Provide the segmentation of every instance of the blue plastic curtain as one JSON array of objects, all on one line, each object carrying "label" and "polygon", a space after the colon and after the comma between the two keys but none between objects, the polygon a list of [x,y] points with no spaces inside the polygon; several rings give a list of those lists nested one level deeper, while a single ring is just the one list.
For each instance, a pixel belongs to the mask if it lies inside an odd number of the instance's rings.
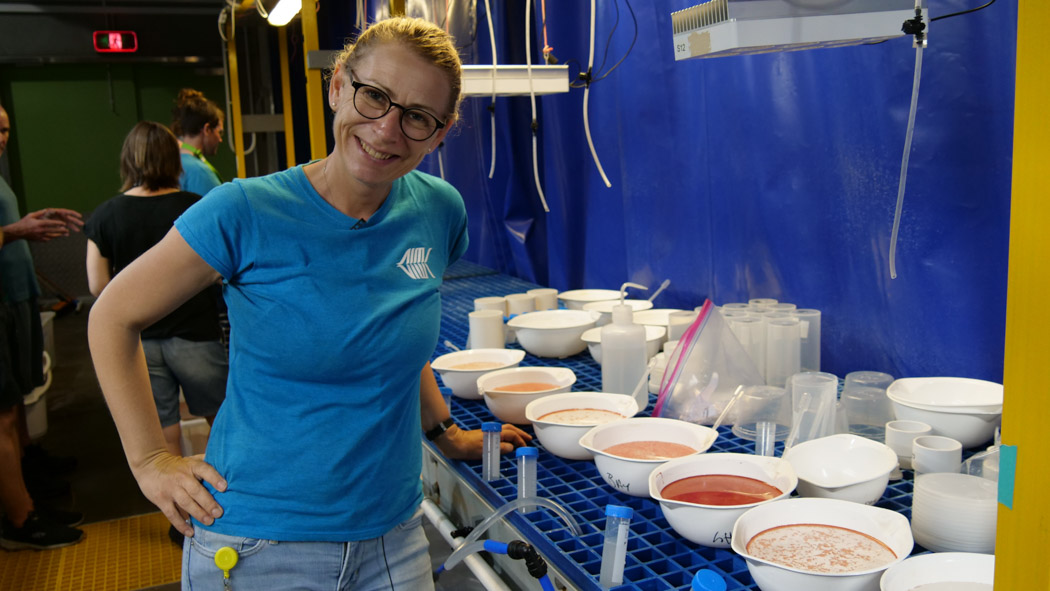
[{"label": "blue plastic curtain", "polygon": [[[465,100],[460,125],[447,139],[442,154],[446,177],[462,192],[470,215],[468,259],[556,289],[616,287],[629,280],[653,287],[670,277],[672,286],[656,300],[657,307],[694,308],[708,298],[719,304],[766,296],[823,311],[822,368],[840,376],[855,370],[883,370],[898,377],[946,375],[1002,380],[1013,115],[1016,3],[1003,0],[981,11],[932,23],[924,56],[918,108],[897,253],[897,279],[890,279],[888,251],[916,57],[910,37],[864,46],[675,62],[669,13],[697,3],[688,0],[635,2],[637,41],[619,68],[591,86],[589,114],[594,143],[613,188],[605,188],[587,150],[582,117],[582,89],[539,98],[540,175],[551,212],[543,213],[533,181],[529,97],[496,99],[498,146],[495,178],[487,178],[490,161],[488,97]],[[560,61],[571,60],[573,76],[588,56],[589,2],[547,2],[547,37]],[[625,0],[598,1],[595,74],[600,76],[628,51],[635,28]],[[499,62],[524,64],[524,2],[493,1]],[[483,2],[478,3],[478,39],[463,53],[466,63],[492,63]],[[974,7],[978,0],[930,0],[930,17]],[[533,63],[540,63],[543,24],[533,9]],[[437,175],[437,159],[431,155],[422,167]]]}]

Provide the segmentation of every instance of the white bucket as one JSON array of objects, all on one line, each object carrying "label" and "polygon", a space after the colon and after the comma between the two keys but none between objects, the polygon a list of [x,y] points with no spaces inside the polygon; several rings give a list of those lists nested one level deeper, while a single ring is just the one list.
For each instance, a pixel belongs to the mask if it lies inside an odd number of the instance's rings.
[{"label": "white bucket", "polygon": [[47,433],[47,414],[46,393],[52,384],[51,359],[48,353],[44,350],[43,357],[43,369],[45,376],[45,383],[32,391],[24,397],[24,401],[29,438],[35,441]]}]

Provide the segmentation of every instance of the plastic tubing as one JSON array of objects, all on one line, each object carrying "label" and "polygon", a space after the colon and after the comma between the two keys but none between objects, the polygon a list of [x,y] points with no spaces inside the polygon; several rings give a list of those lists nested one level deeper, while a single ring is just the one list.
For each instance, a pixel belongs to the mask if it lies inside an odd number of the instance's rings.
[{"label": "plastic tubing", "polygon": [[493,178],[496,164],[496,149],[497,145],[495,109],[496,89],[497,51],[495,39],[494,29],[489,0],[485,0],[485,7],[491,47],[492,57],[492,87],[490,116],[491,138],[491,163],[488,178]]},{"label": "plastic tubing", "polygon": [[555,591],[554,587],[548,575],[544,574],[539,580],[541,587],[544,591]]},{"label": "plastic tubing", "polygon": [[[590,81],[588,81],[585,87],[583,101],[583,119],[586,139],[593,159],[604,183],[606,187],[611,188],[611,184],[604,171],[594,146],[590,131],[588,112]],[[596,0],[591,0],[590,29],[590,47],[588,65],[588,74],[593,67],[594,56],[596,8]]]},{"label": "plastic tubing", "polygon": [[474,528],[461,546],[454,551],[444,563],[444,570],[451,569],[471,553],[466,551],[495,522],[516,509],[527,506],[541,506],[549,508],[562,518],[577,537],[582,536],[582,530],[576,521],[563,507],[551,500],[543,497],[532,497],[523,499],[518,499],[508,502]]},{"label": "plastic tubing", "polygon": [[550,210],[547,204],[538,173],[537,118],[536,99],[533,84],[531,54],[531,24],[532,4],[531,0],[526,0],[525,35],[527,75],[528,73],[532,121],[532,148],[534,180],[544,211],[548,213]]},{"label": "plastic tubing", "polygon": [[917,104],[921,71],[923,47],[920,43],[916,48],[915,68],[907,128],[899,182],[898,193],[891,235],[889,254],[890,276],[892,280],[897,277],[895,260],[898,235],[906,183],[908,165],[909,161],[917,108]]}]

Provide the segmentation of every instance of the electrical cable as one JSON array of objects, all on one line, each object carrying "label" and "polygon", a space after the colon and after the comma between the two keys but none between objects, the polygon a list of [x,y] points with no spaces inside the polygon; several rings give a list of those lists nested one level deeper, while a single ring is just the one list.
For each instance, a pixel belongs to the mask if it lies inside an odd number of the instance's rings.
[{"label": "electrical cable", "polygon": [[526,29],[525,33],[526,53],[526,60],[531,106],[532,121],[531,121],[533,168],[534,180],[543,208],[546,213],[550,212],[541,186],[538,168],[538,141],[537,137],[538,125],[535,93],[533,83],[531,55],[531,26],[532,0],[526,0],[526,12],[525,19]]},{"label": "electrical cable", "polygon": [[[604,183],[607,188],[611,188],[611,184],[606,175],[596,152],[590,131],[588,111],[589,100],[590,84],[588,83],[584,90],[583,105],[583,118],[585,134],[590,152],[597,168]],[[590,74],[593,63],[594,53],[596,0],[591,0],[590,33],[590,54],[588,64],[588,75]]]},{"label": "electrical cable", "polygon": [[624,55],[611,69],[599,77],[595,78],[592,82],[596,82],[605,78],[618,68],[631,53],[638,37],[638,26],[637,19],[629,0],[624,0],[631,15],[634,26],[634,34],[630,45]]},{"label": "electrical cable", "polygon": [[988,7],[993,4],[996,0],[989,0],[986,4],[973,8],[949,14],[936,17],[929,20],[932,22],[956,16],[972,13]]},{"label": "electrical cable", "polygon": [[493,179],[495,170],[497,142],[496,127],[495,103],[496,97],[496,72],[498,64],[496,44],[492,17],[489,0],[484,0],[490,39],[492,58],[492,87],[491,100],[489,108],[490,116],[491,140],[491,163],[488,178]]}]

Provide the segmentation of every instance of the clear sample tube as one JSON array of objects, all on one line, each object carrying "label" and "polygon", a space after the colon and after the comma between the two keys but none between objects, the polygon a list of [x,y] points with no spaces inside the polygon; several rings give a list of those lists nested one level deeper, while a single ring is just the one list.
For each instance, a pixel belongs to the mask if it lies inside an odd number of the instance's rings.
[{"label": "clear sample tube", "polygon": [[[517,466],[517,477],[518,497],[519,499],[536,497],[537,493],[537,467],[538,449],[533,447],[521,447],[516,450]],[[521,507],[519,513],[525,513],[529,512],[529,508]]]},{"label": "clear sample tube", "polygon": [[483,440],[483,459],[482,476],[485,481],[493,481],[500,478],[500,446],[502,425],[498,422],[485,422],[482,424]]},{"label": "clear sample tube", "polygon": [[800,363],[801,371],[819,372],[821,364],[820,348],[821,344],[821,311],[814,309],[797,309],[790,313],[800,320]]},{"label": "clear sample tube", "polygon": [[776,429],[777,425],[774,421],[756,421],[755,455],[771,457],[774,456],[774,451],[776,439]]},{"label": "clear sample tube", "polygon": [[634,511],[629,507],[613,505],[606,505],[606,512],[607,519],[606,524],[600,571],[600,585],[607,589],[623,583],[623,572],[625,564],[630,522]]}]

